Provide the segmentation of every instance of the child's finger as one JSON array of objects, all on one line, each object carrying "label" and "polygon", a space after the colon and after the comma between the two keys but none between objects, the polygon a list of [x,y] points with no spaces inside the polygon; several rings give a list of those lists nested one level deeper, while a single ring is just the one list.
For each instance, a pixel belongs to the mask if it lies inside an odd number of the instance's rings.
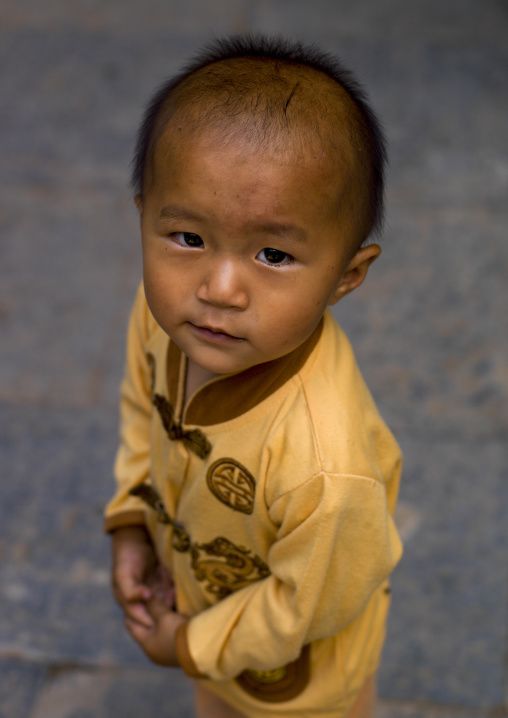
[{"label": "child's finger", "polygon": [[125,615],[125,619],[147,629],[153,629],[155,625],[155,621],[154,620],[148,611],[146,605],[143,603],[128,603],[124,605]]},{"label": "child's finger", "polygon": [[152,591],[152,596],[159,599],[164,602],[166,608],[173,609],[175,608],[175,591],[173,579],[170,571],[163,566],[159,565],[157,569],[147,582],[147,584]]},{"label": "child's finger", "polygon": [[122,604],[125,602],[146,601],[150,599],[152,595],[150,587],[145,584],[135,581],[131,576],[116,576],[113,583],[115,595],[118,601]]},{"label": "child's finger", "polygon": [[153,627],[149,628],[132,619],[126,614],[124,621],[126,627],[130,634],[138,643],[142,644],[147,638],[153,629]]},{"label": "child's finger", "polygon": [[152,598],[146,603],[147,609],[151,616],[157,621],[163,616],[173,609],[168,607],[163,597],[156,594],[154,594]]},{"label": "child's finger", "polygon": [[128,584],[124,593],[126,600],[131,601],[148,601],[152,596],[152,590],[148,586],[144,584],[137,583],[131,582],[133,583]]}]

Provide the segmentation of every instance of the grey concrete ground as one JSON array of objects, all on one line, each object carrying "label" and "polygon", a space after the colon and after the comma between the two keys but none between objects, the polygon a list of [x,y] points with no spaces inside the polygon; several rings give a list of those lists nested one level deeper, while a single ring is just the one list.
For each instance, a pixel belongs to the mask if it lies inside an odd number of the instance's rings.
[{"label": "grey concrete ground", "polygon": [[178,673],[151,667],[124,635],[108,586],[109,545],[101,532],[101,508],[112,491],[111,466],[116,440],[116,393],[121,372],[125,320],[140,274],[137,222],[127,186],[128,164],[141,106],[153,88],[201,43],[220,34],[262,29],[316,42],[342,56],[359,74],[384,120],[391,145],[388,222],[383,255],[363,288],[340,305],[336,313],[354,341],[361,365],[380,407],[405,449],[406,464],[399,521],[407,539],[405,556],[394,577],[394,603],[381,678],[378,718],[475,718],[507,715],[508,523],[508,357],[508,247],[506,239],[508,208],[508,5],[500,0],[210,0],[1,0],[0,5],[0,467],[2,498],[0,506],[0,718],[191,717],[188,686]]}]

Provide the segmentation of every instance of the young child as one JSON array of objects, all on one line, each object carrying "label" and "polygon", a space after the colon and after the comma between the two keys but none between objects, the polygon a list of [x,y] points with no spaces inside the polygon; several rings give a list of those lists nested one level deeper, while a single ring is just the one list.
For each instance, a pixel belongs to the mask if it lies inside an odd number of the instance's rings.
[{"label": "young child", "polygon": [[389,599],[388,577],[402,553],[393,518],[400,472],[400,450],[378,414],[357,367],[349,342],[327,309],[361,284],[381,248],[365,239],[381,225],[385,152],[380,128],[353,76],[325,53],[275,39],[245,37],[216,42],[154,96],[139,133],[133,179],[141,222],[143,275],[129,325],[126,370],[121,399],[121,442],[116,463],[117,491],[106,512],[106,530],[112,534],[114,591],[129,631],[151,660],[164,666],[179,666],[194,680],[197,716],[365,717],[372,715],[374,680],[384,638]]}]

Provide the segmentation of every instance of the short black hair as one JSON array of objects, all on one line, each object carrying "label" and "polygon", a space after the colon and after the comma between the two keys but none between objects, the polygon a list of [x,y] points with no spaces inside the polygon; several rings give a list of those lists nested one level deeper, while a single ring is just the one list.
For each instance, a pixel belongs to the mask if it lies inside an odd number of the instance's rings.
[{"label": "short black hair", "polygon": [[[217,39],[208,44],[186,64],[179,73],[168,80],[157,90],[148,104],[138,133],[132,165],[131,184],[136,195],[142,195],[145,177],[160,130],[160,118],[167,104],[186,80],[202,69],[226,60],[255,59],[309,68],[325,75],[339,85],[349,98],[354,108],[354,117],[348,116],[349,122],[354,125],[354,138],[361,152],[361,156],[367,167],[366,207],[369,216],[362,231],[362,242],[371,233],[380,234],[384,217],[384,181],[387,158],[386,142],[382,127],[370,105],[365,92],[351,71],[336,57],[319,49],[316,45],[306,45],[277,36],[267,36],[260,34],[246,34]],[[229,93],[236,88],[229,86]]]}]

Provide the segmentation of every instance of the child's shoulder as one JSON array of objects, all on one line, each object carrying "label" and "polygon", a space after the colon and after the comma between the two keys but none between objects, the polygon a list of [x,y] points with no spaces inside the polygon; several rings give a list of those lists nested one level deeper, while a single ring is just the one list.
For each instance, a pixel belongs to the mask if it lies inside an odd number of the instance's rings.
[{"label": "child's shoulder", "polygon": [[295,455],[300,462],[310,461],[317,471],[333,474],[364,476],[381,481],[399,455],[399,447],[383,420],[359,369],[349,340],[330,312],[326,312],[322,334],[313,354],[297,376],[299,386],[273,426],[271,441],[285,444],[286,450]]},{"label": "child's shoulder", "polygon": [[335,419],[340,420],[341,425],[354,427],[359,422],[363,425],[366,413],[375,409],[375,405],[358,365],[351,343],[345,333],[328,310],[324,316],[323,330],[314,354],[299,373],[306,404],[312,419],[319,422],[322,429],[334,431]]}]

